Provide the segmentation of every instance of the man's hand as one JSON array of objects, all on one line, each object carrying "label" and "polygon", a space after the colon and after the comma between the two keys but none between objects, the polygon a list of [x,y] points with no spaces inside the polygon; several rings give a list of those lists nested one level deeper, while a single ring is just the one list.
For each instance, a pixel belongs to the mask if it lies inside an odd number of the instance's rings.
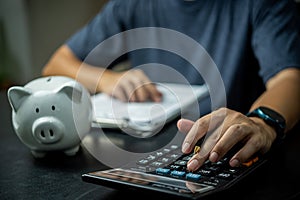
[{"label": "man's hand", "polygon": [[189,161],[187,166],[188,170],[193,171],[197,169],[208,159],[212,162],[216,162],[222,158],[235,144],[240,143],[244,145],[232,156],[229,162],[232,167],[235,167],[248,160],[255,152],[266,153],[270,149],[272,144],[276,137],[275,130],[264,122],[263,120],[254,117],[250,118],[238,112],[225,108],[221,108],[199,119],[195,122],[184,119],[179,120],[177,124],[179,130],[182,132],[187,134],[182,145],[182,153],[190,153],[198,140],[205,136],[206,137],[199,153],[195,154]]},{"label": "man's hand", "polygon": [[156,102],[161,101],[162,94],[158,91],[156,87],[143,72],[142,70],[137,69],[134,69],[123,72],[115,72],[108,70],[104,71],[105,78],[102,80],[100,82],[101,91],[106,93],[110,95],[123,101],[139,102],[143,102],[149,100]]}]

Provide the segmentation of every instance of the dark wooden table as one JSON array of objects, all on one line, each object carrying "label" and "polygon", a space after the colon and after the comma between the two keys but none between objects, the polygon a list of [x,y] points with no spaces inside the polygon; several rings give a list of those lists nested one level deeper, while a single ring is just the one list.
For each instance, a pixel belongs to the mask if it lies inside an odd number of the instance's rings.
[{"label": "dark wooden table", "polygon": [[[0,199],[21,199],[25,200],[44,199],[68,199],[72,200],[77,199],[139,199],[144,198],[175,199],[167,196],[157,196],[157,194],[152,194],[145,196],[135,191],[121,191],[107,187],[84,182],[80,179],[82,174],[88,172],[107,168],[108,166],[97,160],[83,145],[77,155],[70,157],[58,152],[48,154],[44,159],[35,159],[31,154],[29,150],[19,139],[12,128],[11,117],[11,109],[7,100],[6,91],[1,91],[0,96],[0,161]],[[292,199],[300,199],[300,134],[299,127],[291,132],[284,143],[272,156],[269,161],[250,176],[241,181],[235,186],[228,190],[206,198],[204,199],[253,199],[257,200]],[[138,139],[118,131],[106,131],[105,135],[118,146],[129,151],[139,151],[144,152],[156,150],[169,142],[177,131],[175,122],[168,125],[159,133],[151,138],[145,139]],[[89,140],[97,141],[101,141],[101,134],[96,130],[92,129],[91,133],[87,136]]]}]

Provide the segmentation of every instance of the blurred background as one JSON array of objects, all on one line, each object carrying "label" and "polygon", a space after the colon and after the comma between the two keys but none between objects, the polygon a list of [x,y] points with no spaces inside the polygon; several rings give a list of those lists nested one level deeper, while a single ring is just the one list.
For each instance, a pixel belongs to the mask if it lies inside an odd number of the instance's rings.
[{"label": "blurred background", "polygon": [[[102,7],[108,0],[0,0],[0,89],[6,89],[12,85],[22,85],[40,76],[43,67],[53,53],[67,38],[91,19]],[[298,4],[299,9],[300,0],[295,0]]]},{"label": "blurred background", "polygon": [[72,34],[91,19],[102,7],[108,0],[0,0],[0,89],[6,89],[12,85],[21,85],[25,84],[31,80],[40,76],[42,69],[54,51]]}]

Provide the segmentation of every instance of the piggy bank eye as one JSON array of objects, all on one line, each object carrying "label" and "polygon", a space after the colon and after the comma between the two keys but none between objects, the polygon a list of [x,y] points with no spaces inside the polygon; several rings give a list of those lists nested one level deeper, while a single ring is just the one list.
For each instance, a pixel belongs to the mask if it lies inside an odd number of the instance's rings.
[{"label": "piggy bank eye", "polygon": [[35,109],[36,113],[39,113],[39,108],[37,108]]},{"label": "piggy bank eye", "polygon": [[54,111],[56,109],[54,105],[52,105],[51,109]]}]

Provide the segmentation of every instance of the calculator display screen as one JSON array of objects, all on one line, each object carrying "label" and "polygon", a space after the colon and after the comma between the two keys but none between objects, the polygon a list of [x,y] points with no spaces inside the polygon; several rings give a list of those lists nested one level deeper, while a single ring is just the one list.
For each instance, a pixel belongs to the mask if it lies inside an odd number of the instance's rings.
[{"label": "calculator display screen", "polygon": [[203,193],[213,189],[215,187],[188,181],[167,177],[147,173],[128,170],[122,169],[111,169],[103,171],[93,172],[88,174],[96,178],[104,179],[108,181],[119,183],[125,183],[129,185],[132,185],[140,187],[145,187],[150,188],[156,190],[167,190],[168,192],[177,193],[192,194]]}]

